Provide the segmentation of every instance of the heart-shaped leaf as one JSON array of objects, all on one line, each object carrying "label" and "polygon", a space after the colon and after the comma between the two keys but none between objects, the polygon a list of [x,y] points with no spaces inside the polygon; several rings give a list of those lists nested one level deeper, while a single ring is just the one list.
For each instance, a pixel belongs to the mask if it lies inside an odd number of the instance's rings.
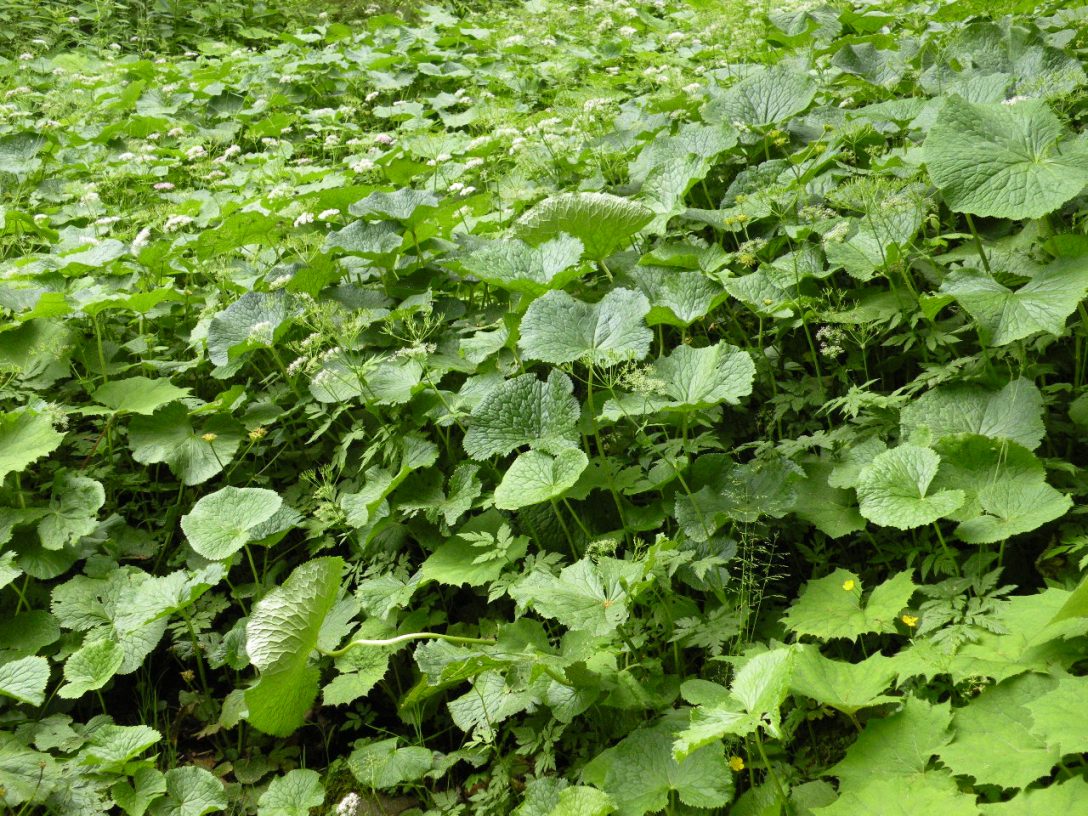
[{"label": "heart-shaped leaf", "polygon": [[648,352],[652,334],[643,321],[650,309],[649,302],[643,294],[619,287],[610,291],[595,305],[576,300],[563,291],[550,291],[530,305],[521,321],[519,345],[525,357],[555,364],[584,360],[589,364],[607,366],[630,360],[641,360]]},{"label": "heart-shaped leaf", "polygon": [[1088,182],[1088,147],[1082,142],[1062,141],[1063,129],[1058,119],[1043,101],[1029,100],[1010,105],[972,103],[953,95],[944,104],[925,141],[924,154],[928,171],[953,211],[1014,219],[1037,218],[1052,212],[1079,193]]}]

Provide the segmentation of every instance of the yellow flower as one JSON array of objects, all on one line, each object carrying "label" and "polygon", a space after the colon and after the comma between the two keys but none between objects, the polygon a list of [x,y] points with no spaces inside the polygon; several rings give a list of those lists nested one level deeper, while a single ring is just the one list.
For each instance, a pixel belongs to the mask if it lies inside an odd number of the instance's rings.
[{"label": "yellow flower", "polygon": [[250,431],[248,435],[249,439],[254,442],[264,437],[267,433],[267,429],[263,427],[257,427]]},{"label": "yellow flower", "polygon": [[849,592],[854,590],[856,585],[854,580],[850,579],[844,581],[842,585],[842,590]]},{"label": "yellow flower", "polygon": [[728,763],[730,768],[735,772],[740,772],[744,770],[745,766],[744,760],[740,756],[734,755],[729,758]]},{"label": "yellow flower", "polygon": [[900,619],[908,627],[913,628],[917,626],[919,621],[919,617],[908,614],[903,614]]},{"label": "yellow flower", "polygon": [[214,442],[217,438],[217,434],[209,432],[202,435],[201,438],[204,441],[209,443]]}]

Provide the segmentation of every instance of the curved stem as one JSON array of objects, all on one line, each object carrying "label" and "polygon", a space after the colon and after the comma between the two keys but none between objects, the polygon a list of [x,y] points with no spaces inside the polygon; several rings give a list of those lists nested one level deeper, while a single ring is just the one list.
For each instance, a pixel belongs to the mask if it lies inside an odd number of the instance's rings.
[{"label": "curved stem", "polygon": [[436,639],[453,643],[468,644],[495,644],[495,639],[465,637],[427,632],[416,632],[383,639],[360,639],[351,641],[340,649],[330,650],[318,650],[323,656],[338,657],[357,647],[380,647],[396,645],[415,640]]}]

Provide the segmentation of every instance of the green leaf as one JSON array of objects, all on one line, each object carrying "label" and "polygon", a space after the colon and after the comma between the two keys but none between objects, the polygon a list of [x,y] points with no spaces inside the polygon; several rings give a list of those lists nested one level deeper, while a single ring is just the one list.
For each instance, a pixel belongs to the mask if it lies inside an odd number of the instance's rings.
[{"label": "green leaf", "polygon": [[814,526],[830,538],[840,538],[863,529],[866,522],[858,511],[853,491],[831,486],[828,481],[836,471],[835,464],[814,458],[800,462],[807,476],[794,484],[796,499],[791,512]]},{"label": "green leaf", "polygon": [[664,723],[657,726],[637,729],[615,746],[604,751],[584,767],[582,775],[586,782],[606,792],[616,804],[616,813],[620,816],[638,816],[663,810],[668,804],[671,792],[675,791],[683,804],[696,808],[719,808],[727,804],[733,794],[732,776],[727,765],[722,744],[708,745],[695,751],[679,762],[672,755],[673,732],[668,724]]},{"label": "green leaf", "polygon": [[670,355],[654,362],[645,380],[645,389],[642,393],[621,395],[606,402],[601,413],[602,418],[614,420],[627,416],[639,416],[660,411],[692,411],[707,408],[724,402],[733,405],[738,404],[740,398],[751,394],[755,371],[755,365],[749,353],[727,343],[722,342],[702,349],[679,344]]},{"label": "green leaf", "polygon": [[154,379],[138,376],[122,380],[113,380],[99,387],[93,394],[94,400],[118,413],[123,412],[149,415],[162,406],[180,399],[189,395],[191,389],[175,387],[168,379]]},{"label": "green leaf", "polygon": [[833,804],[811,810],[812,816],[859,816],[863,814],[879,814],[883,816],[918,816],[923,813],[944,816],[977,816],[978,812],[974,795],[962,794],[950,778],[937,774],[928,774],[923,777],[909,779],[897,776],[882,778],[874,773],[873,778],[862,784],[842,790],[839,797]]},{"label": "green leaf", "polygon": [[1088,798],[1088,781],[1081,776],[1076,776],[1068,781],[1043,788],[1023,791],[1008,802],[991,804],[981,804],[980,809],[983,816],[1054,816],[1054,814],[1076,814]]},{"label": "green leaf", "polygon": [[329,233],[322,250],[327,253],[335,249],[342,249],[345,253],[375,259],[390,255],[400,249],[404,241],[400,231],[395,224],[388,222],[369,223],[364,220],[358,220],[337,231]]},{"label": "green leaf", "polygon": [[58,696],[65,699],[77,699],[87,692],[102,688],[121,668],[125,655],[121,645],[111,640],[97,640],[85,644],[77,651],[67,658],[64,665],[64,677],[67,682],[57,690]]},{"label": "green leaf", "polygon": [[598,261],[605,259],[621,244],[637,233],[653,219],[653,212],[642,204],[607,193],[581,192],[577,193],[563,193],[547,198],[522,215],[514,227],[519,237],[530,244],[537,245],[566,233],[582,243],[586,258]]},{"label": "green leaf", "polygon": [[611,797],[607,794],[594,788],[583,786],[573,786],[560,791],[558,795],[558,801],[554,808],[548,812],[547,816],[606,816],[616,812],[616,807]]},{"label": "green leaf", "polygon": [[433,763],[433,753],[428,749],[414,746],[398,748],[398,739],[392,738],[367,744],[353,751],[347,761],[348,767],[355,778],[361,785],[370,790],[390,789],[406,782],[414,782],[431,770]]},{"label": "green leaf", "polygon": [[684,328],[704,317],[728,298],[728,294],[721,285],[710,280],[702,272],[676,269],[659,266],[639,266],[627,274],[629,278],[647,298],[652,307],[646,316],[646,323],[651,326],[662,324]]},{"label": "green leaf", "polygon": [[470,427],[464,438],[465,451],[474,459],[481,460],[495,455],[504,456],[519,447],[527,446],[555,454],[578,444],[577,424],[580,414],[578,402],[573,396],[573,385],[568,375],[552,369],[545,384],[530,373],[505,381],[486,395],[472,412]]},{"label": "green leaf", "polygon": [[934,441],[946,436],[965,433],[1012,440],[1029,449],[1037,448],[1045,435],[1042,395],[1032,382],[1019,377],[996,391],[973,385],[964,384],[943,386],[929,391],[902,409],[901,416],[901,434],[905,439],[920,427],[928,428]]},{"label": "green leaf", "polygon": [[101,483],[93,479],[64,473],[55,480],[48,510],[39,523],[38,528],[39,538],[43,547],[50,550],[59,550],[78,541],[95,530],[98,524],[97,514],[105,502],[105,492]]},{"label": "green leaf", "polygon": [[486,742],[494,742],[498,725],[511,717],[532,707],[537,703],[537,698],[531,691],[521,688],[521,684],[511,685],[500,671],[480,671],[476,669],[471,673],[476,675],[469,692],[449,702],[450,715],[455,725],[474,739]]},{"label": "green leaf", "polygon": [[439,204],[437,197],[429,191],[401,188],[392,192],[376,191],[349,206],[349,213],[358,216],[379,216],[384,219],[396,220],[408,225],[413,225],[430,216]]},{"label": "green leaf", "polygon": [[941,459],[933,450],[910,444],[901,445],[878,455],[859,473],[857,489],[860,513],[867,519],[877,524],[905,530],[929,524],[951,513],[963,504],[965,496],[962,490],[941,490],[927,494],[930,484],[936,475]]},{"label": "green leaf", "polygon": [[631,360],[640,360],[648,354],[652,333],[643,320],[651,308],[644,294],[619,287],[610,291],[595,305],[576,300],[563,291],[551,291],[531,303],[521,321],[519,345],[526,359],[558,364],[583,360],[591,365],[607,366]]},{"label": "green leaf", "polygon": [[516,239],[488,241],[461,259],[461,265],[480,280],[503,289],[536,297],[551,289],[559,289],[578,277],[583,245],[578,239],[562,234],[535,247]]},{"label": "green leaf", "polygon": [[857,574],[840,568],[826,577],[810,581],[799,597],[790,607],[783,619],[787,628],[799,635],[809,635],[825,640],[836,638],[848,638],[852,640],[865,633],[891,633],[896,631],[895,621],[915,591],[910,572],[899,573],[875,588],[863,606],[862,601],[862,586]]},{"label": "green leaf", "polygon": [[223,470],[231,461],[242,439],[239,426],[227,417],[214,416],[205,423],[199,434],[194,431],[187,408],[179,403],[173,403],[159,409],[151,416],[136,416],[129,425],[129,444],[133,458],[142,464],[166,463],[173,474],[187,486],[199,484],[208,480]]},{"label": "green leaf", "polygon": [[104,773],[123,773],[128,762],[161,741],[162,735],[154,729],[147,726],[122,726],[110,724],[97,728],[91,733],[89,743],[81,753],[82,762]]},{"label": "green leaf", "polygon": [[1088,677],[1062,677],[1052,690],[1034,699],[1023,703],[1024,707],[1030,712],[1033,723],[1029,731],[1032,735],[1058,750],[1062,755],[1088,752],[1088,707],[1084,704],[1088,696]]},{"label": "green leaf", "polygon": [[827,705],[851,716],[861,709],[883,704],[897,702],[899,698],[883,694],[890,688],[897,673],[894,659],[877,653],[858,663],[834,660],[825,657],[814,647],[806,646],[798,651],[790,684],[791,692],[808,697],[823,705]]},{"label": "green leaf", "polygon": [[110,789],[113,800],[124,812],[128,816],[143,816],[154,802],[166,792],[166,783],[164,774],[156,768],[143,766],[136,769],[132,776],[132,784],[123,779],[116,782]]},{"label": "green leaf", "polygon": [[703,119],[709,122],[740,123],[749,127],[764,128],[789,119],[807,108],[815,96],[816,84],[806,76],[785,66],[775,66],[768,68],[760,68],[728,89],[724,93],[715,91],[711,100],[702,110]]},{"label": "green leaf", "polygon": [[8,473],[20,473],[36,460],[54,451],[59,447],[64,435],[54,430],[52,421],[48,415],[38,413],[29,409],[23,409],[18,411],[0,414],[0,485]]},{"label": "green leaf", "polygon": [[688,681],[681,686],[681,694],[697,707],[691,711],[689,727],[677,733],[672,754],[680,760],[728,735],[744,738],[763,726],[771,737],[780,737],[781,705],[787,695],[794,666],[795,647],[784,647],[756,654],[740,668],[727,695],[721,687],[703,680]]},{"label": "green leaf", "polygon": [[946,100],[927,136],[923,149],[928,172],[953,211],[1016,219],[1039,218],[1055,210],[1079,193],[1088,182],[1088,148],[1081,142],[1062,142],[1063,127],[1044,101],[1028,100],[1011,104],[976,104],[954,95]]},{"label": "green leaf", "polygon": [[221,560],[231,556],[251,540],[255,530],[259,530],[262,524],[272,518],[281,507],[282,499],[275,491],[259,488],[247,488],[225,487],[214,493],[203,496],[181,520],[181,527],[194,551],[208,560]]},{"label": "green leaf", "polygon": [[805,475],[800,467],[781,457],[753,460],[739,465],[725,454],[706,454],[697,459],[688,478],[691,495],[678,491],[674,507],[674,515],[686,535],[696,541],[707,541],[727,520],[753,522],[762,517],[782,518],[796,503],[795,483]]},{"label": "green leaf", "polygon": [[56,764],[52,756],[30,749],[12,733],[0,733],[0,788],[4,790],[3,802],[9,809],[27,802],[43,802],[57,783],[59,776]]},{"label": "green leaf", "polygon": [[319,774],[315,771],[307,769],[294,769],[281,776],[274,779],[258,801],[258,816],[310,816],[312,808],[320,807],[325,801],[325,791]]},{"label": "green leaf", "polygon": [[962,491],[966,501],[953,517],[961,522],[956,531],[958,538],[970,543],[994,543],[1035,529],[1064,515],[1072,506],[1072,500],[1046,483],[1045,467],[1031,452],[1013,442],[995,440],[971,435],[944,438],[937,447],[943,460],[935,485]]},{"label": "green leaf", "polygon": [[989,345],[1001,346],[1043,331],[1058,337],[1064,332],[1066,318],[1074,312],[1088,289],[1088,256],[1056,261],[1035,271],[1029,282],[1014,291],[985,273],[969,269],[953,272],[942,284],[941,291],[954,296],[960,305],[976,320],[984,338]]},{"label": "green leaf", "polygon": [[[509,529],[504,523],[500,531],[498,515],[491,510],[491,515],[495,520],[495,525],[485,525],[476,522],[489,516],[485,514],[475,517],[452,537],[438,547],[420,566],[420,576],[426,580],[434,580],[450,586],[484,586],[496,580],[508,564],[518,561],[524,556],[528,545],[528,538],[523,536],[509,537]],[[482,558],[481,548],[470,540],[471,535],[482,530],[491,533],[498,533],[500,538],[506,533],[505,541],[507,545],[502,556],[484,551]]]},{"label": "green leaf", "polygon": [[[354,649],[336,659],[336,669],[341,672],[322,689],[323,704],[327,706],[347,704],[367,695],[387,673],[391,656],[397,647],[369,647]],[[374,639],[389,637],[396,634],[396,630],[377,618],[369,618],[360,625],[352,635],[353,638]]]},{"label": "green leaf", "polygon": [[0,666],[0,694],[32,706],[41,706],[44,701],[45,690],[50,674],[49,664],[46,658],[38,656],[27,656]]},{"label": "green leaf", "polygon": [[568,628],[598,636],[606,636],[628,619],[627,588],[642,577],[642,564],[603,557],[597,563],[584,559],[566,567],[556,576],[539,570],[532,572],[510,588],[509,594],[522,608],[531,608],[544,617],[554,619]]},{"label": "green leaf", "polygon": [[826,772],[840,778],[840,791],[860,791],[877,779],[904,779],[920,785],[931,772],[925,771],[930,759],[953,739],[949,728],[951,713],[948,703],[933,705],[919,698],[908,696],[900,710],[889,717],[870,720],[855,742],[848,748],[845,758]]},{"label": "green leaf", "polygon": [[1049,774],[1061,757],[1058,748],[1032,732],[1033,718],[1028,707],[1037,699],[1041,699],[1059,684],[1053,677],[1036,674],[1025,674],[989,688],[953,713],[954,740],[937,751],[939,758],[954,774],[971,776],[979,785],[993,785],[1003,788],[1023,788],[1038,779]]},{"label": "green leaf", "polygon": [[165,775],[166,792],[164,797],[156,801],[152,807],[152,816],[202,816],[209,813],[224,810],[229,806],[223,783],[211,773],[203,768],[195,766],[187,766],[168,770]]},{"label": "green leaf", "polygon": [[216,366],[226,366],[231,360],[253,349],[273,346],[283,324],[290,320],[297,310],[289,296],[284,291],[270,292],[259,292],[249,291],[212,318],[207,331],[207,345],[209,358]]},{"label": "green leaf", "polygon": [[312,560],[296,568],[283,584],[270,592],[254,606],[246,627],[246,651],[252,663],[260,672],[259,682],[245,692],[249,723],[271,736],[287,737],[303,724],[306,712],[317,696],[319,671],[308,662],[316,646],[322,623],[336,601],[343,562],[340,558],[327,557]]},{"label": "green leaf", "polygon": [[1055,616],[1051,619],[1050,624],[1073,618],[1082,617],[1088,617],[1088,577],[1085,577],[1077,586]]},{"label": "green leaf", "polygon": [[576,483],[588,464],[588,458],[582,450],[568,447],[554,456],[533,450],[521,453],[509,467],[495,490],[495,506],[500,509],[514,510],[560,497]]}]

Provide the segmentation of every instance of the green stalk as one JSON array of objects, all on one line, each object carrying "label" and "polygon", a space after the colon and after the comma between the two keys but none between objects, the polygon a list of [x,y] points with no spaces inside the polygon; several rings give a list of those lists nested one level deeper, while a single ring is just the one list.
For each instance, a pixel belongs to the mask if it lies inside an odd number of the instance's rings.
[{"label": "green stalk", "polygon": [[417,640],[434,639],[456,644],[495,644],[495,639],[466,637],[427,632],[416,632],[383,639],[355,639],[339,649],[331,650],[318,649],[322,655],[333,657],[339,657],[357,647],[384,647]]}]

